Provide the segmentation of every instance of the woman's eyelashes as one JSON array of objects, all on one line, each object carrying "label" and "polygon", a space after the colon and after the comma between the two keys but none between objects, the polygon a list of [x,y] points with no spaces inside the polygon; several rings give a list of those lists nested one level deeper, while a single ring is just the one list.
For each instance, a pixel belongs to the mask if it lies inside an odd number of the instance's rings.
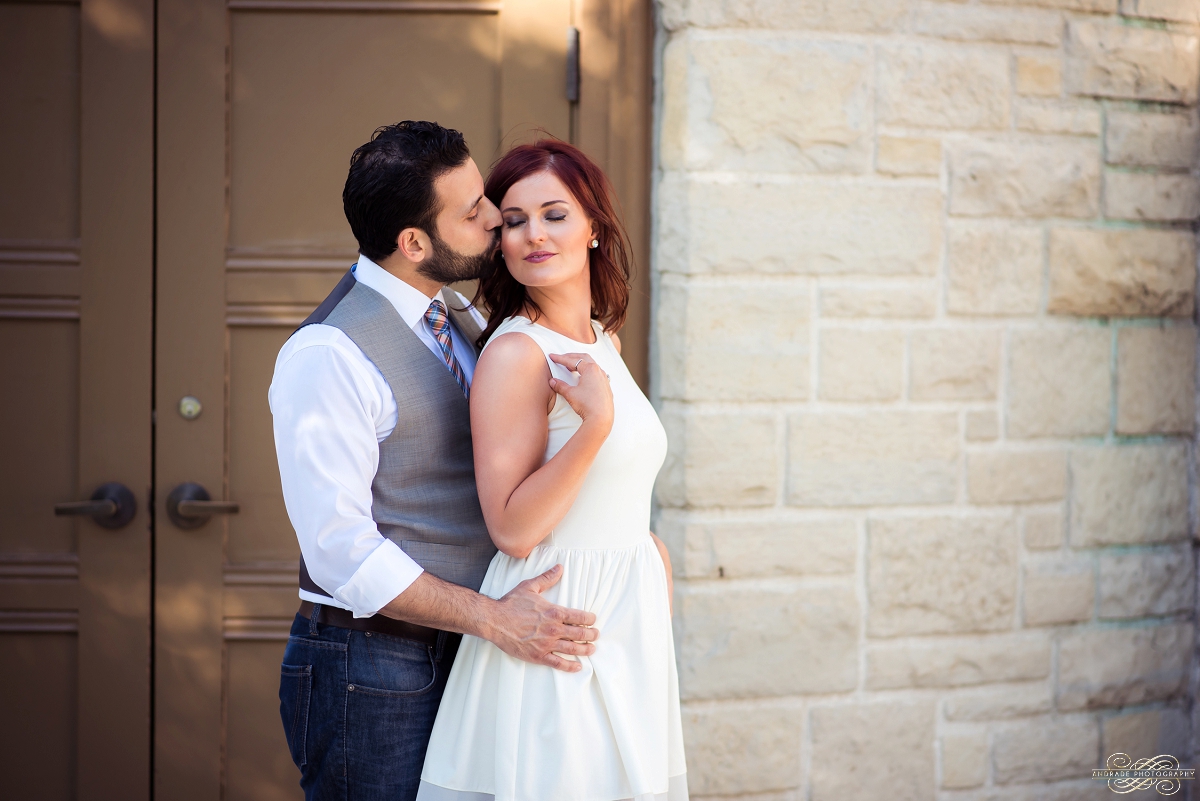
[{"label": "woman's eyelashes", "polygon": [[[509,218],[504,221],[505,227],[509,229],[518,227],[526,222],[526,218],[522,216]],[[562,212],[557,212],[548,214],[542,220],[546,222],[559,222],[566,220],[566,214]]]}]

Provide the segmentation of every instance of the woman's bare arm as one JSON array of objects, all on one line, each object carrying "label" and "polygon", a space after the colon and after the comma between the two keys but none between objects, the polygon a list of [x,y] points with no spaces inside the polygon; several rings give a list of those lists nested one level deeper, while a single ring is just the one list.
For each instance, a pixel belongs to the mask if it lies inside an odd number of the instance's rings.
[{"label": "woman's bare arm", "polygon": [[[596,455],[611,429],[613,415],[611,390],[603,371],[583,353],[552,357],[571,368],[581,358],[579,385],[573,387],[552,378],[542,350],[531,338],[515,332],[498,337],[480,358],[472,383],[470,404],[476,480],[483,514],[493,541],[503,553],[522,559],[560,522],[572,505]],[[548,436],[547,414],[555,399],[555,392],[561,393],[584,420],[579,429],[549,462],[541,466]]]}]

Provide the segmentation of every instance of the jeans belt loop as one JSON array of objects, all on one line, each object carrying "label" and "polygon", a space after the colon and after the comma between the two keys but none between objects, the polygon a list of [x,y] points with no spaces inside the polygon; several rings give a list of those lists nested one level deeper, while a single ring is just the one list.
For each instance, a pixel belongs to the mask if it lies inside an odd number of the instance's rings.
[{"label": "jeans belt loop", "polygon": [[318,631],[318,623],[322,607],[322,604],[314,604],[313,610],[309,622],[309,636],[317,637]]}]

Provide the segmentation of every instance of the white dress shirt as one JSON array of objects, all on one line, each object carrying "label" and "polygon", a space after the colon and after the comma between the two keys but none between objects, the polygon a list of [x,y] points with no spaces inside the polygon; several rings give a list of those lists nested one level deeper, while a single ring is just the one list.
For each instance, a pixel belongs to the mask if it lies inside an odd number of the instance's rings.
[{"label": "white dress shirt", "polygon": [[[333,598],[332,605],[351,610],[356,617],[370,617],[411,585],[422,572],[422,568],[395,543],[382,536],[372,516],[372,484],[379,464],[379,444],[391,434],[397,423],[397,403],[382,373],[341,329],[316,323],[298,330],[280,350],[268,394],[285,504],[311,578]],[[354,271],[357,280],[385,297],[426,346],[442,361],[443,355],[424,317],[432,299],[361,255]],[[451,331],[453,350],[470,386],[477,360],[473,346],[452,324]],[[300,598],[329,605],[331,599],[300,589]],[[472,307],[471,313],[482,328],[486,322]]]}]

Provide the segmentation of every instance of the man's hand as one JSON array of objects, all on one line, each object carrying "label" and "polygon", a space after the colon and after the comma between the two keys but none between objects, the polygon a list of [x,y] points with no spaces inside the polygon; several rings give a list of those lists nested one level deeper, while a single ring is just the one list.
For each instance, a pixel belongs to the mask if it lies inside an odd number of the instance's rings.
[{"label": "man's hand", "polygon": [[583,668],[579,662],[562,658],[559,654],[589,656],[594,653],[598,630],[591,627],[596,619],[593,613],[557,606],[544,599],[540,594],[560,581],[563,571],[560,564],[542,574],[519,584],[497,602],[489,616],[489,627],[483,636],[509,655],[530,663],[546,665],[565,672],[577,672]]},{"label": "man's hand", "polygon": [[583,668],[579,662],[562,658],[555,653],[589,657],[594,653],[598,630],[590,627],[596,622],[594,613],[569,609],[550,603],[540,594],[560,581],[563,571],[561,564],[544,573],[520,583],[501,599],[494,600],[464,587],[441,580],[427,572],[421,574],[413,584],[379,611],[389,617],[443,630],[470,634],[491,641],[507,654],[531,663],[545,665],[567,672],[576,672]]}]

